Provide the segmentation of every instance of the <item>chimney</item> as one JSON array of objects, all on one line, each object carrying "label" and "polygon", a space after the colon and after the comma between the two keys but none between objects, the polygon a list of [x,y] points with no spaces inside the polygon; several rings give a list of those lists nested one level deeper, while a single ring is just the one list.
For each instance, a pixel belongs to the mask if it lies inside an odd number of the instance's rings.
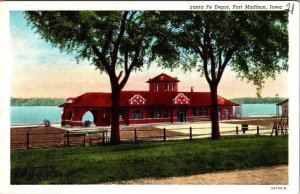
[{"label": "chimney", "polygon": [[191,92],[194,92],[194,87],[191,87]]}]

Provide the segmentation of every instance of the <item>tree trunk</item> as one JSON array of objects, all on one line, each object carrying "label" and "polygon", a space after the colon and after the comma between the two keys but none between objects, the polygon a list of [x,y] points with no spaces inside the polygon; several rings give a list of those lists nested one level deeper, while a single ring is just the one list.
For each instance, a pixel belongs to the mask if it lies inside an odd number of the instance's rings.
[{"label": "tree trunk", "polygon": [[212,130],[212,134],[211,138],[213,139],[217,139],[221,138],[219,126],[218,108],[218,101],[217,88],[217,84],[212,83],[210,86],[211,96],[211,118]]},{"label": "tree trunk", "polygon": [[116,87],[112,87],[112,97],[111,118],[111,144],[119,144],[120,142],[119,122],[119,111],[120,94],[121,90]]}]

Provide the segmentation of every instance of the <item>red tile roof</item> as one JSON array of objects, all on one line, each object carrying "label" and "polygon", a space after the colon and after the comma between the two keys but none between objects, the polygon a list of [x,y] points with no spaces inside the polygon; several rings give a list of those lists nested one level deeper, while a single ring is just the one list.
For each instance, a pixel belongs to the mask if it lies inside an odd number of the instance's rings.
[{"label": "red tile roof", "polygon": [[158,82],[181,82],[176,78],[174,78],[164,73],[161,74],[153,78],[148,80],[147,83]]},{"label": "red tile roof", "polygon": [[[211,106],[210,93],[208,92],[175,92],[171,91],[162,93],[143,91],[122,91],[120,97],[120,106],[129,106],[129,101],[134,95],[138,94],[142,96],[142,97],[146,99],[146,104],[141,106],[179,106],[173,104],[173,99],[180,93],[182,93],[190,99],[190,106]],[[82,95],[75,98],[73,103],[64,103],[58,107],[111,107],[111,93],[86,93]],[[219,105],[238,106],[240,105],[230,101],[219,96],[218,98],[222,100],[219,101]]]}]

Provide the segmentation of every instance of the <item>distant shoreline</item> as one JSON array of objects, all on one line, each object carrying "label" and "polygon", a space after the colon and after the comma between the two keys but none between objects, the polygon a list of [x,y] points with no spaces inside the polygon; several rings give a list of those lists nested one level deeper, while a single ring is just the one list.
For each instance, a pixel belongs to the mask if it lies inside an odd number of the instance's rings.
[{"label": "distant shoreline", "polygon": [[[64,103],[65,101],[65,99],[61,98],[11,98],[11,106],[57,106]],[[280,102],[287,98],[283,98],[271,97],[261,98],[246,97],[242,98],[237,98],[229,99],[232,101],[239,104],[276,104],[279,102]]]},{"label": "distant shoreline", "polygon": [[276,104],[286,99],[287,98],[277,97],[279,98],[275,97],[258,98],[250,97],[245,97],[243,98],[237,98],[229,99],[232,101],[239,104]]},{"label": "distant shoreline", "polygon": [[64,103],[65,101],[65,99],[59,98],[11,98],[11,106],[57,106]]}]

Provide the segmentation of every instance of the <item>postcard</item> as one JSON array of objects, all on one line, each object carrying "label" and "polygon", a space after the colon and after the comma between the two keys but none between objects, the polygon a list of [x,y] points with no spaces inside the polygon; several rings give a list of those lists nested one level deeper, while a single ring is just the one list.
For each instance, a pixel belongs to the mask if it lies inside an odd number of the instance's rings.
[{"label": "postcard", "polygon": [[85,2],[52,1],[48,2],[1,2],[1,99],[0,109],[1,125],[1,154],[4,159],[1,163],[1,193],[112,193],[125,192],[200,193],[254,193],[299,193],[299,30],[299,2],[289,1],[152,1],[121,1]]}]

